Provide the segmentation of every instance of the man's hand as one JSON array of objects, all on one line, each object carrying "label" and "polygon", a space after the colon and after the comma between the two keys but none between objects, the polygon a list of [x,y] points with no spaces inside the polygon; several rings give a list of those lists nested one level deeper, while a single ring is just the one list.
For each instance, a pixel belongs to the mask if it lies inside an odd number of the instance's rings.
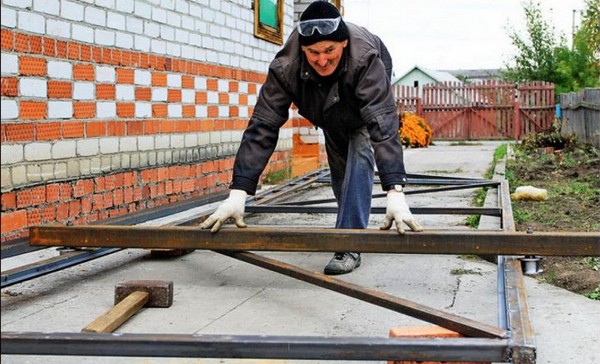
[{"label": "man's hand", "polygon": [[232,189],[228,198],[218,207],[216,211],[207,218],[200,226],[202,229],[211,228],[212,226],[211,232],[214,233],[218,232],[227,219],[233,218],[237,227],[242,228],[248,227],[243,220],[247,193],[242,190]]},{"label": "man's hand", "polygon": [[380,228],[382,230],[387,230],[391,228],[393,221],[396,221],[396,228],[399,234],[404,234],[405,232],[403,225],[404,222],[410,227],[412,231],[423,231],[422,227],[414,218],[405,200],[405,196],[403,192],[392,189],[387,192],[387,200],[386,215],[383,224]]}]

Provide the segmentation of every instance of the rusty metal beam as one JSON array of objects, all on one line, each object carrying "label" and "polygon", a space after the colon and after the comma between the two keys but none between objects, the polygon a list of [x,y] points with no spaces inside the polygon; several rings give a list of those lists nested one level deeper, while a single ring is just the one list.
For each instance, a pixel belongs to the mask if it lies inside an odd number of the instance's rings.
[{"label": "rusty metal beam", "polygon": [[368,253],[437,254],[539,255],[556,256],[600,256],[600,232],[565,233],[561,232],[537,232],[532,234],[516,232],[488,231],[437,231],[411,232],[401,235],[394,231],[386,231],[370,229],[312,229],[308,228],[288,229],[263,228],[257,227],[243,229],[228,227],[215,234],[196,227],[169,226],[165,227],[113,226],[70,226],[48,225],[30,227],[30,245],[51,246],[141,248],[224,250],[235,251],[304,251],[321,252],[354,251]]},{"label": "rusty metal beam", "polygon": [[507,331],[469,319],[428,307],[411,301],[396,297],[374,289],[366,288],[319,273],[310,271],[282,262],[266,257],[246,252],[230,252],[218,251],[223,254],[248,263],[280,273],[348,296],[416,318],[448,329],[462,334],[468,337],[507,338]]},{"label": "rusty metal beam", "polygon": [[399,340],[394,338],[285,336],[247,335],[134,334],[65,333],[1,332],[1,354],[99,356],[144,357],[230,358],[267,359],[350,360],[412,361],[421,360],[449,362],[464,361],[487,362],[508,362],[510,354],[508,340],[479,338],[414,339],[406,338]]}]

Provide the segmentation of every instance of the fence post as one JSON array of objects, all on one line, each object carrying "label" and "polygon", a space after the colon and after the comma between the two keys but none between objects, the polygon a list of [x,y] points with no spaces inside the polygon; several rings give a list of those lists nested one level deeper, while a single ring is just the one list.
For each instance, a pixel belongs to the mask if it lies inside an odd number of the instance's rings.
[{"label": "fence post", "polygon": [[417,116],[424,118],[423,111],[422,103],[422,99],[419,97],[417,97],[416,100],[416,112]]},{"label": "fence post", "polygon": [[513,133],[515,141],[518,141],[520,137],[520,105],[519,101],[516,99],[514,100],[513,109]]}]

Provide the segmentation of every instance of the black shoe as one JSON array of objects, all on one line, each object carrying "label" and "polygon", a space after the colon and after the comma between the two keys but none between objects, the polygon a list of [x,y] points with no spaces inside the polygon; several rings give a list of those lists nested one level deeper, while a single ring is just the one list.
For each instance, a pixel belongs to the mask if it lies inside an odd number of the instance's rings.
[{"label": "black shoe", "polygon": [[339,252],[334,254],[334,256],[327,265],[324,269],[324,273],[328,275],[336,275],[349,273],[360,266],[361,262],[361,258],[360,253]]}]

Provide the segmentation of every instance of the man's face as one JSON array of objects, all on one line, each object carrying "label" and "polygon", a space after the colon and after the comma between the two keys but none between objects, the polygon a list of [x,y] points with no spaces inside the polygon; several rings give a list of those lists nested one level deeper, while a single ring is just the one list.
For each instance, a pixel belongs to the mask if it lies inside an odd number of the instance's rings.
[{"label": "man's face", "polygon": [[348,43],[348,39],[341,42],[336,41],[324,40],[308,46],[302,46],[302,50],[305,54],[310,65],[320,76],[329,76],[335,71],[341,59],[344,49]]}]

